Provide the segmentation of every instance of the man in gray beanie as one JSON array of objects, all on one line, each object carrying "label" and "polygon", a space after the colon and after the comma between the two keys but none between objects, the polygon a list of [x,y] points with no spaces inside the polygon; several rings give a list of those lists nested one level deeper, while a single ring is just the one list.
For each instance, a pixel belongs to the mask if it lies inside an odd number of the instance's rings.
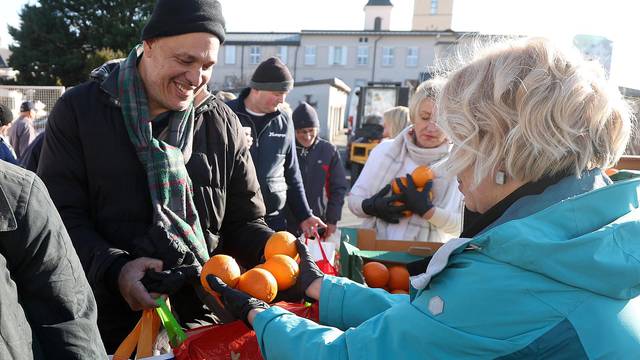
[{"label": "man in gray beanie", "polygon": [[291,210],[300,229],[309,235],[320,227],[327,227],[320,218],[314,215],[308,204],[296,154],[294,128],[290,114],[278,108],[284,102],[287,94],[293,87],[294,80],[287,67],[277,58],[273,57],[265,60],[255,70],[248,88],[243,90],[238,98],[226,104],[235,112],[243,126],[251,129],[251,154],[256,170],[266,208],[266,222],[274,230],[279,231],[288,230],[287,216],[284,210],[286,204]]},{"label": "man in gray beanie", "polygon": [[198,277],[201,267],[214,252],[232,255],[243,268],[251,268],[260,261],[266,241],[272,233],[264,221],[265,209],[243,129],[233,112],[206,89],[221,44],[225,37],[225,23],[218,0],[158,0],[151,16],[142,33],[142,43],[134,48],[127,58],[107,63],[92,72],[90,81],[72,88],[59,99],[49,117],[38,171],[63,219],[95,295],[98,306],[98,325],[107,351],[112,354],[118,345],[135,326],[141,310],[157,307],[151,293],[168,294],[173,308],[183,326],[190,327],[217,321],[210,310],[202,305],[207,300]]}]

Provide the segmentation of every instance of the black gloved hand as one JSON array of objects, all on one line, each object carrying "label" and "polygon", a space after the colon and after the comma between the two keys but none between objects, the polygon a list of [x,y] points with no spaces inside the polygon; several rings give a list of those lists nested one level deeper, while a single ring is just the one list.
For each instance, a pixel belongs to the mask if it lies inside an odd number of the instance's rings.
[{"label": "black gloved hand", "polygon": [[401,199],[405,204],[406,208],[421,217],[434,206],[432,200],[431,189],[433,185],[432,181],[427,182],[422,191],[418,190],[410,174],[407,174],[407,185],[402,184],[402,182],[397,179],[394,180],[401,191]]},{"label": "black gloved hand", "polygon": [[399,205],[393,203],[401,199],[400,194],[393,194],[388,196],[384,196],[390,192],[391,186],[387,185],[380,190],[380,191],[370,198],[363,201],[362,206],[363,211],[367,214],[381,219],[389,223],[399,223],[399,220],[402,216],[402,211],[406,210],[407,208],[405,204]]},{"label": "black gloved hand", "polygon": [[193,283],[199,281],[199,274],[201,267],[198,263],[191,265],[182,265],[175,268],[159,272],[148,270],[145,275],[141,280],[148,292],[153,292],[170,295],[174,294],[183,287],[185,283]]},{"label": "black gloved hand", "polygon": [[207,281],[212,290],[213,290],[220,294],[226,309],[235,317],[244,321],[248,328],[253,329],[252,325],[248,321],[248,315],[251,310],[256,309],[269,309],[269,305],[263,301],[252,297],[244,292],[235,289],[228,286],[216,276],[209,274],[206,278]]},{"label": "black gloved hand", "polygon": [[300,259],[299,268],[299,274],[296,283],[290,288],[286,290],[278,292],[275,301],[287,301],[294,302],[304,299],[308,301],[316,301],[306,296],[306,291],[312,282],[319,278],[324,277],[324,273],[320,270],[310,254],[307,246],[300,241],[295,241]]}]

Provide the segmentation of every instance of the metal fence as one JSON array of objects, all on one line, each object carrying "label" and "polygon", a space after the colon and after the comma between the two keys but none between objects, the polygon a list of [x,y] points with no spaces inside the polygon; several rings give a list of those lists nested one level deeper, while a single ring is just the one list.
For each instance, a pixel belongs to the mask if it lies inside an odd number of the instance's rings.
[{"label": "metal fence", "polygon": [[33,124],[38,132],[44,129],[46,123],[47,115],[51,110],[58,99],[65,91],[65,87],[61,86],[22,86],[0,85],[0,103],[10,107],[16,116],[19,111],[20,104],[25,101],[31,101],[37,104],[37,117]]}]

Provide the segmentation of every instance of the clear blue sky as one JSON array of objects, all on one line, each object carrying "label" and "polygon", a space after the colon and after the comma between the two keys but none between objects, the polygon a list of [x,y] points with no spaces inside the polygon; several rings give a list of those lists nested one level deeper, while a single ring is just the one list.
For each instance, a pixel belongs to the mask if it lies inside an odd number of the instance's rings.
[{"label": "clear blue sky", "polygon": [[[640,49],[637,45],[639,29],[637,18],[640,13],[640,1],[633,0],[454,0],[454,16],[453,29],[459,31],[478,31],[483,33],[540,35],[568,39],[577,34],[601,35],[607,37],[614,42],[612,77],[623,86],[640,88],[640,72],[636,69],[640,61]],[[364,27],[363,7],[367,0],[221,0],[229,31],[298,31],[302,29],[317,30],[327,29],[358,30]],[[6,25],[19,26],[19,12],[24,4],[38,2],[34,0],[2,0],[0,19],[0,46],[6,47],[10,41]],[[414,0],[392,0],[394,7],[391,23],[392,30],[410,30]]]}]

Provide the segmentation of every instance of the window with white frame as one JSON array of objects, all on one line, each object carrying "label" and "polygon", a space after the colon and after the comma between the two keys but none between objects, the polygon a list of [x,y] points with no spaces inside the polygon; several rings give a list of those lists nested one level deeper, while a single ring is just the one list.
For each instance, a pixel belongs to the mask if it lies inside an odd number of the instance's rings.
[{"label": "window with white frame", "polygon": [[226,45],[224,46],[225,52],[225,64],[236,64],[236,46],[234,45]]},{"label": "window with white frame", "polygon": [[367,65],[368,63],[369,51],[369,47],[367,46],[359,46],[357,52],[357,65]]},{"label": "window with white frame", "polygon": [[393,66],[394,64],[394,48],[390,47],[383,47],[382,52],[382,65],[385,66]]},{"label": "window with white frame", "polygon": [[329,49],[328,65],[346,65],[347,61],[347,46],[330,46]]},{"label": "window with white frame", "polygon": [[438,0],[431,0],[431,5],[430,14],[433,15],[437,14],[438,10]]},{"label": "window with white frame", "polygon": [[277,57],[285,64],[287,64],[288,54],[288,47],[286,46],[279,46],[278,48],[278,52]]},{"label": "window with white frame", "polygon": [[250,48],[249,56],[250,64],[256,65],[254,64],[259,64],[261,60],[261,48],[258,46],[253,46],[251,47]]},{"label": "window with white frame", "polygon": [[417,67],[418,63],[418,48],[416,47],[409,47],[407,49],[406,66],[409,67]]},{"label": "window with white frame", "polygon": [[304,64],[307,65],[315,65],[316,63],[316,47],[314,46],[305,46],[305,53]]}]

